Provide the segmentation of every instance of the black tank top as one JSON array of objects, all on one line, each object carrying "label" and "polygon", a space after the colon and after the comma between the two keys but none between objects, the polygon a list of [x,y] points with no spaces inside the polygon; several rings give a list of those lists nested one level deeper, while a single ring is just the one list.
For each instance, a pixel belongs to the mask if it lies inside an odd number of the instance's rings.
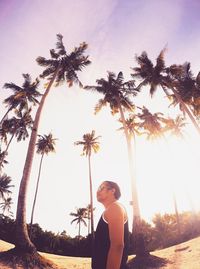
[{"label": "black tank top", "polygon": [[[95,234],[95,240],[93,253],[92,262],[92,269],[106,269],[106,265],[108,252],[110,247],[109,230],[108,225],[105,221],[101,215]],[[120,269],[125,269],[128,256],[128,239],[129,233],[128,226],[128,222],[127,220],[124,224],[124,247],[122,259]]]}]

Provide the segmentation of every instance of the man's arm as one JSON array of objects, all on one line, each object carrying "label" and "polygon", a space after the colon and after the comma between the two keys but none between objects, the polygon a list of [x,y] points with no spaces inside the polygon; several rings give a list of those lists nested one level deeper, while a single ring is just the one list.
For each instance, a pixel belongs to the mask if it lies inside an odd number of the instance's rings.
[{"label": "man's arm", "polygon": [[124,212],[121,207],[117,204],[113,204],[107,211],[105,215],[109,227],[110,247],[108,254],[107,263],[106,269],[120,269],[120,266],[123,252],[124,244]]}]

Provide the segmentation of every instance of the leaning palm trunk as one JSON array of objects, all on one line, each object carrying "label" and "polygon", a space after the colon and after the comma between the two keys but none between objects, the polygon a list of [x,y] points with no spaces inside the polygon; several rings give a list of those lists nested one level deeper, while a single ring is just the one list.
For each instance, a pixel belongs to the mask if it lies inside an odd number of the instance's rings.
[{"label": "leaning palm trunk", "polygon": [[93,210],[93,192],[92,183],[91,168],[91,154],[88,155],[89,172],[89,176],[90,192],[90,203],[91,211],[90,209],[91,220],[90,218],[91,222],[91,228],[92,240],[92,244],[94,240],[94,225]]},{"label": "leaning palm trunk", "polygon": [[38,190],[40,178],[41,171],[42,165],[44,154],[44,152],[41,157],[40,163],[38,176],[37,181],[35,193],[34,198],[32,209],[31,217],[30,226],[30,239],[32,235],[32,229],[33,219],[35,206],[37,197]]},{"label": "leaning palm trunk", "polygon": [[16,233],[15,248],[20,249],[25,252],[29,252],[31,253],[35,251],[36,251],[36,249],[29,237],[27,228],[26,219],[26,207],[27,189],[30,178],[30,176],[32,165],[34,155],[35,147],[37,136],[38,129],[41,113],[47,96],[56,77],[60,67],[60,65],[59,64],[50,82],[49,83],[47,88],[41,99],[39,106],[36,113],[34,122],[30,139],[27,153],[22,177],[19,190],[17,209],[16,218]]},{"label": "leaning palm trunk", "polygon": [[14,108],[12,107],[10,107],[6,112],[2,118],[0,122],[0,125],[1,127],[4,120],[7,116],[9,112]]}]

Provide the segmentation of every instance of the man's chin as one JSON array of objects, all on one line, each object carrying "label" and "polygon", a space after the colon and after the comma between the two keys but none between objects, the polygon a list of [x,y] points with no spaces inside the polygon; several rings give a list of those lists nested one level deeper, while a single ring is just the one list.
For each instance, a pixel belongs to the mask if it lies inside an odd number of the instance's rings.
[{"label": "man's chin", "polygon": [[97,197],[97,201],[100,202],[101,202],[101,198],[99,197]]}]

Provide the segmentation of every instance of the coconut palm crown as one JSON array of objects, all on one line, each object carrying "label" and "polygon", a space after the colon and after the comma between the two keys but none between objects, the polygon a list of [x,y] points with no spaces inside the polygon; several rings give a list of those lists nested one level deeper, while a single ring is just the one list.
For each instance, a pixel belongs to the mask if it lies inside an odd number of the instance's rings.
[{"label": "coconut palm crown", "polygon": [[138,90],[135,89],[135,85],[133,80],[128,81],[124,82],[123,72],[119,72],[117,77],[115,73],[108,71],[107,80],[103,78],[99,79],[96,80],[97,85],[95,86],[85,86],[84,88],[87,90],[93,90],[104,95],[103,99],[100,99],[98,103],[95,108],[95,113],[99,112],[103,106],[106,106],[108,102],[109,104],[111,109],[111,113],[114,114],[118,112],[119,112],[119,104],[127,110],[132,111],[134,107],[132,103],[128,97],[131,94],[135,96],[136,96]]},{"label": "coconut palm crown", "polygon": [[67,52],[63,43],[63,37],[61,34],[57,34],[57,38],[56,49],[51,49],[50,51],[51,59],[47,59],[43,57],[39,56],[36,60],[39,65],[46,68],[40,76],[42,78],[48,78],[48,81],[52,79],[54,74],[58,67],[59,65],[59,71],[58,69],[57,75],[55,79],[55,86],[57,86],[67,81],[69,87],[73,85],[73,83],[78,83],[80,87],[82,84],[78,77],[77,73],[78,71],[82,71],[84,67],[88,66],[91,62],[88,58],[90,56],[85,56],[84,53],[88,46],[85,42],[81,43],[79,47],[75,47],[73,51],[71,53],[67,53]]},{"label": "coconut palm crown", "polygon": [[37,90],[38,85],[39,87],[39,81],[37,78],[33,83],[31,77],[29,74],[22,74],[22,75],[24,79],[24,82],[21,87],[17,85],[11,82],[12,83],[5,83],[4,86],[5,89],[13,90],[13,94],[12,94],[4,100],[4,102],[8,108],[7,112],[6,112],[1,121],[0,124],[1,125],[3,121],[11,110],[17,108],[20,112],[25,109],[26,110],[28,109],[29,105],[29,103],[35,105],[39,103],[40,102],[36,99],[42,95]]}]

